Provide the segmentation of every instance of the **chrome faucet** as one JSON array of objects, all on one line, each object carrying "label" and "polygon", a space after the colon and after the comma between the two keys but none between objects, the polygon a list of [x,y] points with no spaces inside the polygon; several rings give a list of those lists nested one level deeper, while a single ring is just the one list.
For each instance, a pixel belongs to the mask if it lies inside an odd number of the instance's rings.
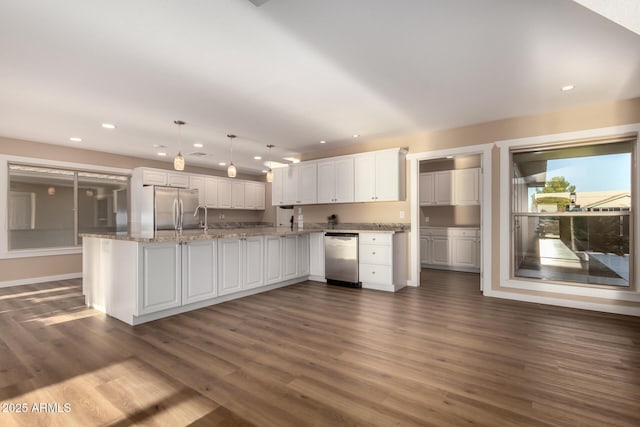
[{"label": "chrome faucet", "polygon": [[204,206],[202,205],[198,205],[195,210],[194,215],[195,218],[198,215],[199,211],[201,208],[204,209],[204,230],[205,232],[208,231],[208,210],[206,205]]}]

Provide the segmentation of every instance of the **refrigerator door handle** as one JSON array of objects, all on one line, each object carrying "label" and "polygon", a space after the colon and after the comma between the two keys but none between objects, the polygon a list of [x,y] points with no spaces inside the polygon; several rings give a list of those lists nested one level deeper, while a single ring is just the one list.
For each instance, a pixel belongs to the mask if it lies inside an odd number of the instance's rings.
[{"label": "refrigerator door handle", "polygon": [[183,201],[184,200],[180,199],[179,204],[180,207],[179,212],[179,230],[182,231],[183,225],[184,208]]},{"label": "refrigerator door handle", "polygon": [[174,230],[177,230],[178,226],[178,200],[176,199],[174,199],[173,210],[173,220]]}]

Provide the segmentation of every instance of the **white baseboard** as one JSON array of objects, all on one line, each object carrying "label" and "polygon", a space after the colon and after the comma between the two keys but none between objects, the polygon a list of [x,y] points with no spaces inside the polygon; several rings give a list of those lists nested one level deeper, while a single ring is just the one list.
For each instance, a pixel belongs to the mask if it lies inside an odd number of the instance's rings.
[{"label": "white baseboard", "polygon": [[636,307],[631,306],[594,303],[589,302],[532,295],[486,289],[483,292],[484,296],[542,304],[572,308],[603,312],[617,314],[636,316],[640,316],[640,306]]},{"label": "white baseboard", "polygon": [[77,273],[72,273],[59,275],[45,276],[29,278],[6,281],[0,282],[0,288],[25,285],[48,282],[81,278],[82,278],[82,271]]}]

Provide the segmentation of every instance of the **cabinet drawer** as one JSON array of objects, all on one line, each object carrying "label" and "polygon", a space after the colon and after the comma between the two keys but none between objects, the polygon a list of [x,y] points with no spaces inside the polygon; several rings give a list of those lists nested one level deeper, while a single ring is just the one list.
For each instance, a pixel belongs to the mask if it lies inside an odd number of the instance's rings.
[{"label": "cabinet drawer", "polygon": [[359,261],[364,264],[385,265],[391,265],[392,261],[391,252],[391,245],[374,245],[360,244],[359,251]]},{"label": "cabinet drawer", "polygon": [[449,232],[449,228],[427,227],[421,227],[420,232],[421,236],[439,236],[444,237],[448,236]]},{"label": "cabinet drawer", "polygon": [[392,266],[382,266],[366,264],[360,264],[359,269],[360,281],[364,283],[392,284]]},{"label": "cabinet drawer", "polygon": [[468,229],[452,228],[449,232],[450,237],[451,236],[460,237],[479,237],[479,230],[475,229]]},{"label": "cabinet drawer", "polygon": [[391,245],[392,241],[392,233],[359,233],[359,242],[362,244],[385,245]]}]

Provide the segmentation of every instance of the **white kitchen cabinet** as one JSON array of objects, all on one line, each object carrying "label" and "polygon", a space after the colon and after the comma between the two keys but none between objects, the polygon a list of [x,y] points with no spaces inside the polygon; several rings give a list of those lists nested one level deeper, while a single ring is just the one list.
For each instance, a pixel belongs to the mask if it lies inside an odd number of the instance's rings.
[{"label": "white kitchen cabinet", "polygon": [[297,277],[310,275],[310,240],[309,234],[303,234],[297,236],[297,252],[298,256],[297,265]]},{"label": "white kitchen cabinet", "polygon": [[245,209],[245,182],[241,181],[237,181],[233,180],[231,184],[231,194],[232,198],[231,209]]},{"label": "white kitchen cabinet", "polygon": [[219,295],[225,295],[241,291],[241,290],[255,288],[263,285],[264,265],[264,239],[261,235],[252,237],[229,239],[220,239],[218,242],[218,264],[219,268],[218,283],[218,291]]},{"label": "white kitchen cabinet", "polygon": [[193,175],[189,177],[189,189],[198,189],[198,203],[202,206],[206,206],[205,177],[198,175]]},{"label": "white kitchen cabinet", "polygon": [[363,288],[390,291],[395,291],[407,285],[407,233],[359,233],[359,277]]},{"label": "white kitchen cabinet", "polygon": [[218,182],[217,190],[218,192],[218,199],[217,208],[224,209],[230,209],[232,206],[232,191],[231,180],[222,178]]},{"label": "white kitchen cabinet", "polygon": [[283,239],[279,236],[265,236],[265,259],[264,263],[265,275],[265,284],[270,284],[282,281],[282,266],[283,268],[282,255]]},{"label": "white kitchen cabinet", "polygon": [[285,172],[287,168],[282,167],[273,169],[273,182],[271,183],[272,199],[272,206],[277,206],[284,205],[283,185],[285,177]]},{"label": "white kitchen cabinet", "polygon": [[142,185],[152,185],[167,186],[167,173],[159,170],[141,169],[142,177]]},{"label": "white kitchen cabinet", "polygon": [[431,246],[430,244],[431,252],[430,257],[434,265],[450,265],[450,241],[448,236],[444,236],[434,235],[431,240]]},{"label": "white kitchen cabinet", "polygon": [[167,185],[172,187],[185,188],[189,188],[189,175],[182,173],[167,173]]},{"label": "white kitchen cabinet", "polygon": [[297,277],[298,273],[298,240],[296,235],[288,235],[283,237],[283,254],[282,258],[283,264],[283,280],[288,280]]},{"label": "white kitchen cabinet", "polygon": [[354,201],[354,160],[353,156],[345,156],[317,162],[318,172],[317,203],[345,203]]},{"label": "white kitchen cabinet", "polygon": [[245,203],[244,205],[246,209],[259,210],[263,210],[265,207],[265,188],[264,183],[258,182],[246,181],[244,184],[244,191]]},{"label": "white kitchen cabinet", "polygon": [[218,178],[205,178],[204,188],[205,200],[204,199],[207,208],[218,208]]},{"label": "white kitchen cabinet", "polygon": [[140,274],[138,292],[137,315],[142,315],[180,306],[181,302],[181,289],[182,273],[181,269],[182,245],[178,242],[157,244],[141,244],[139,255]]},{"label": "white kitchen cabinet", "polygon": [[321,281],[325,281],[324,251],[324,232],[310,233],[310,247],[309,251],[310,265],[309,274],[311,280]]},{"label": "white kitchen cabinet", "polygon": [[293,164],[286,167],[274,170],[274,186],[277,186],[273,194],[272,200],[275,205],[295,205],[312,204],[317,203],[317,166],[315,162],[302,162],[304,163]]},{"label": "white kitchen cabinet", "polygon": [[453,171],[440,171],[434,173],[434,205],[451,205],[453,200]]},{"label": "white kitchen cabinet", "polygon": [[217,261],[217,245],[215,240],[203,240],[201,241],[192,241],[183,243],[182,248],[182,305],[217,297],[217,273],[216,269]]},{"label": "white kitchen cabinet", "polygon": [[431,263],[429,256],[431,252],[430,248],[429,250],[430,239],[425,236],[421,235],[420,240],[420,262],[424,264],[428,264]]},{"label": "white kitchen cabinet", "polygon": [[242,240],[238,238],[234,239],[222,239],[218,240],[218,294],[223,295],[238,292],[242,289]]},{"label": "white kitchen cabinet", "polygon": [[433,173],[420,173],[419,178],[419,195],[420,205],[423,206],[433,205],[435,200],[435,182]]},{"label": "white kitchen cabinet", "polygon": [[420,206],[441,205],[476,205],[480,204],[480,168],[471,168],[469,169],[462,169],[432,172],[420,173],[419,186]]},{"label": "white kitchen cabinet", "polygon": [[425,227],[421,229],[420,242],[421,248],[421,263],[428,267],[475,272],[480,270],[480,234],[479,229],[475,228],[449,227]]},{"label": "white kitchen cabinet", "polygon": [[480,204],[480,186],[479,182],[480,172],[480,168],[470,168],[468,169],[459,169],[453,171],[453,199],[455,205],[476,205]]},{"label": "white kitchen cabinet", "polygon": [[354,185],[356,202],[380,201],[392,201],[403,200],[405,197],[405,158],[404,151],[400,149],[392,149],[354,155],[354,172],[355,180]]}]

